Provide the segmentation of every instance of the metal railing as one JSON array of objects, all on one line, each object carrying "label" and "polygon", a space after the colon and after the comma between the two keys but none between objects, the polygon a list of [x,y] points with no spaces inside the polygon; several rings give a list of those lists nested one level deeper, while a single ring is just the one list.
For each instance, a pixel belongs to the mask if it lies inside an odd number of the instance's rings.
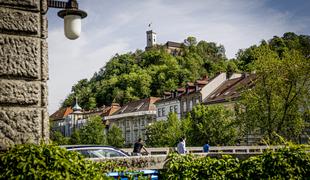
[{"label": "metal railing", "polygon": [[[211,146],[209,150],[209,154],[258,154],[262,153],[268,149],[275,150],[280,148],[284,146],[219,146],[213,147]],[[176,151],[175,147],[161,147],[159,148],[146,148],[150,155],[166,155],[170,152]],[[188,147],[186,148],[189,154],[190,153],[197,154],[204,153],[202,147]],[[132,154],[131,153],[133,149],[131,148],[123,148],[122,150],[130,154]]]}]

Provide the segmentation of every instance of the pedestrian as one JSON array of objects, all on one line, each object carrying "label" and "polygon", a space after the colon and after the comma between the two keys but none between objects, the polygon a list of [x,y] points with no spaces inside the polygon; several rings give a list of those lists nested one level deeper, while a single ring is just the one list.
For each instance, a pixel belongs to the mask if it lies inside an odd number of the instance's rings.
[{"label": "pedestrian", "polygon": [[208,153],[210,148],[210,146],[207,141],[204,146],[203,144],[203,151],[204,153]]},{"label": "pedestrian", "polygon": [[148,154],[149,154],[142,142],[142,140],[140,137],[137,142],[134,144],[133,155],[141,156],[142,154],[141,153],[141,149],[145,149],[143,150]]},{"label": "pedestrian", "polygon": [[185,143],[186,139],[183,135],[180,139],[178,144],[177,145],[177,152],[180,154],[186,154],[187,150],[186,149],[186,144]]}]

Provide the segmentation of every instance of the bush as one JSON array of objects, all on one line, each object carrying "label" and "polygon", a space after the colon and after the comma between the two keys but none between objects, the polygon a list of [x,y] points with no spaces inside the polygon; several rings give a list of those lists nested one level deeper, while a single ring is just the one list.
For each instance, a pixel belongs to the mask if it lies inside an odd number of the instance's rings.
[{"label": "bush", "polygon": [[162,172],[163,179],[306,179],[310,177],[310,155],[300,146],[291,145],[280,149],[275,152],[271,151],[267,151],[258,156],[253,156],[246,160],[240,162],[238,159],[223,155],[221,159],[213,158],[206,156],[204,157],[196,155],[191,155],[191,154],[184,156],[176,154],[170,154]]},{"label": "bush", "polygon": [[256,157],[252,157],[246,160],[242,163],[240,167],[240,171],[243,176],[243,178],[248,179],[304,179],[310,177],[310,155],[306,152],[305,152],[303,148],[299,146],[287,146],[289,147],[282,148],[275,152],[271,151],[266,151],[263,155]]},{"label": "bush", "polygon": [[90,161],[84,160],[81,155],[76,152],[71,151],[67,151],[66,149],[53,145],[42,144],[42,145],[27,144],[23,145],[18,145],[4,154],[0,155],[0,179],[107,179],[102,170],[97,164]]},{"label": "bush", "polygon": [[239,164],[239,160],[226,155],[223,156],[222,159],[212,158],[208,156],[193,155],[191,154],[184,156],[180,155],[176,153],[173,153],[168,156],[168,160],[165,165],[162,175],[164,179],[224,179],[231,176],[231,170],[238,168]]}]

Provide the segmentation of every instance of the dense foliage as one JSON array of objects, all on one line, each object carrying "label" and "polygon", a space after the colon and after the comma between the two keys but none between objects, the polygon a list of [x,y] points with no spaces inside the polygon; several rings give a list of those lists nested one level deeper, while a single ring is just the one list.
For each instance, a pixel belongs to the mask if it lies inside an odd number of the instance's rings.
[{"label": "dense foliage", "polygon": [[113,102],[123,104],[130,101],[153,96],[161,96],[164,91],[175,90],[178,86],[183,85],[188,81],[193,81],[203,76],[207,75],[211,76],[215,73],[221,71],[231,71],[237,68],[233,61],[227,61],[224,47],[211,42],[201,41],[197,43],[196,38],[189,37],[183,45],[181,49],[182,53],[176,57],[166,52],[163,47],[159,46],[148,51],[144,51],[138,50],[134,53],[130,52],[122,55],[117,54],[108,61],[106,65],[89,80],[85,79],[80,80],[77,84],[72,87],[72,92],[63,103],[63,106],[70,106],[73,102],[74,98],[78,97],[81,106],[85,109],[90,109],[96,106],[109,105]]},{"label": "dense foliage", "polygon": [[186,120],[182,121],[180,121],[177,117],[175,113],[170,113],[168,117],[167,121],[158,121],[154,123],[151,125],[147,126],[146,131],[147,138],[146,142],[148,146],[155,147],[175,147],[178,142],[180,137],[183,136],[185,131],[188,127],[187,122]]},{"label": "dense foliage", "polygon": [[235,119],[233,111],[222,106],[218,105],[210,106],[198,105],[194,107],[189,116],[183,119],[178,119],[175,113],[169,114],[167,121],[158,121],[147,127],[146,131],[147,135],[147,145],[154,147],[175,147],[181,136],[186,136],[186,146],[202,146],[206,143],[213,145],[232,145],[236,143],[240,137],[241,134],[239,130],[239,126]]},{"label": "dense foliage", "polygon": [[213,158],[209,156],[201,156],[189,154],[184,156],[176,154],[170,154],[163,173],[164,179],[306,179],[310,177],[310,156],[303,148],[296,146],[290,146],[279,149],[278,151],[274,152],[270,150],[265,152],[261,155],[257,156],[253,156],[246,160],[242,161],[239,160],[230,156],[224,155],[220,158]]},{"label": "dense foliage", "polygon": [[0,155],[0,179],[68,179],[107,179],[103,173],[100,173],[100,168],[91,162],[83,160],[82,156],[76,152],[68,151],[66,149],[58,147],[58,146],[42,144],[43,145],[24,144],[26,145],[19,145],[4,154]]},{"label": "dense foliage", "polygon": [[187,130],[186,137],[187,135],[187,142],[192,146],[201,146],[207,143],[211,145],[234,145],[237,141],[240,136],[237,122],[234,115],[234,111],[230,109],[220,105],[204,106],[206,105],[196,105],[191,112],[189,119],[189,123],[190,127]]},{"label": "dense foliage", "polygon": [[256,70],[255,86],[243,94],[243,98],[240,102],[240,107],[238,116],[244,126],[245,133],[257,133],[263,135],[262,137],[271,142],[275,142],[275,138],[274,134],[278,134],[290,140],[297,142],[300,135],[307,125],[307,121],[309,121],[309,111],[310,107],[309,103],[310,91],[310,40],[309,36],[298,36],[292,33],[287,33],[281,38],[275,37],[268,42],[262,42],[261,45],[249,48],[240,54],[240,62],[248,64],[242,68]]},{"label": "dense foliage", "polygon": [[109,129],[107,135],[107,141],[108,145],[115,146],[113,147],[117,147],[119,148],[124,146],[124,142],[125,140],[123,136],[122,130],[115,125],[113,124]]},{"label": "dense foliage", "polygon": [[123,178],[134,179],[138,178],[141,179],[149,179],[142,172],[132,170],[134,169],[147,167],[157,162],[148,158],[141,158],[140,160],[132,159],[121,159],[121,158],[112,160],[104,159],[100,162],[96,162],[83,159],[81,155],[74,151],[68,151],[65,149],[55,145],[49,144],[51,145],[43,144],[39,145],[31,144],[25,144],[13,147],[12,149],[0,155],[0,180],[31,179],[92,179],[96,180],[107,179],[115,179],[107,177],[107,173],[112,172],[118,172],[115,174],[117,179]]}]

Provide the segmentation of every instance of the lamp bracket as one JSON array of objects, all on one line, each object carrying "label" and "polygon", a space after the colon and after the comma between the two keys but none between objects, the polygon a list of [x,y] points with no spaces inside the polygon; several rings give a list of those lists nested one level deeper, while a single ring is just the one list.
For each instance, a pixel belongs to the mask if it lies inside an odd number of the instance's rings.
[{"label": "lamp bracket", "polygon": [[48,7],[54,8],[65,9],[78,9],[78,4],[76,0],[70,0],[67,2],[55,0],[48,0]]}]

